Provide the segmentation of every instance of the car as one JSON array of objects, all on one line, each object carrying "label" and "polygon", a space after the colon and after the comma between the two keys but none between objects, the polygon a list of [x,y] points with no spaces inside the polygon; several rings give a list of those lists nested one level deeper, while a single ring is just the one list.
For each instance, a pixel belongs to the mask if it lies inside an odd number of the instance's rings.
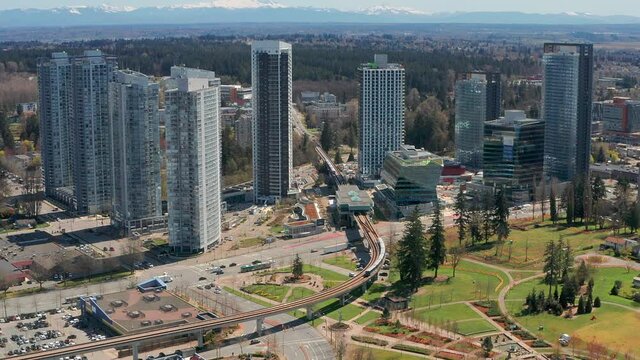
[{"label": "car", "polygon": [[351,272],[349,272],[348,276],[351,277],[355,277],[355,273]]},{"label": "car", "polygon": [[234,267],[238,264],[234,262],[233,262],[229,264],[229,267]]},{"label": "car", "polygon": [[250,342],[251,345],[259,344],[260,342],[260,340],[258,339],[252,339]]},{"label": "car", "polygon": [[253,263],[251,264],[256,265],[262,263],[262,262],[261,260],[257,260],[257,259],[251,262]]},{"label": "car", "polygon": [[197,289],[203,290],[201,289],[205,288],[201,285],[197,285]]},{"label": "car", "polygon": [[226,268],[226,265],[220,265],[221,270],[222,269]]},{"label": "car", "polygon": [[207,278],[203,276],[200,276],[198,280],[200,281],[207,280]]},{"label": "car", "polygon": [[314,249],[316,248],[310,250],[311,253],[315,253],[318,252],[318,249]]}]

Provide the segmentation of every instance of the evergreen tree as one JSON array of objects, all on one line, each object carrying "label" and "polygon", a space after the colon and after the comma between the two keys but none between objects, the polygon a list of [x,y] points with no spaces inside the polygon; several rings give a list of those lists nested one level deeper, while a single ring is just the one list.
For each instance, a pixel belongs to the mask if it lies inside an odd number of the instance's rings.
[{"label": "evergreen tree", "polygon": [[545,249],[544,256],[544,263],[543,270],[545,274],[544,280],[545,284],[549,285],[549,293],[551,295],[552,287],[555,283],[557,278],[558,268],[559,254],[557,254],[557,248],[555,242],[551,239],[547,244]]},{"label": "evergreen tree", "polygon": [[577,270],[576,271],[576,278],[578,285],[583,285],[587,280],[589,277],[589,270],[584,260],[582,260]]},{"label": "evergreen tree", "polygon": [[568,274],[573,269],[574,259],[572,249],[570,244],[564,242],[562,238],[560,238],[557,244],[557,252],[560,256],[558,260],[559,262],[558,266],[557,279],[560,279]]},{"label": "evergreen tree", "polygon": [[588,283],[587,290],[589,295],[591,296],[593,293],[594,283],[594,279],[592,278],[590,278]]},{"label": "evergreen tree", "polygon": [[350,162],[351,162],[355,161],[355,157],[353,153],[353,150],[351,150],[347,161]]},{"label": "evergreen tree", "polygon": [[573,202],[574,210],[574,218],[584,219],[584,200],[585,202],[584,193],[584,180],[582,176],[577,176],[572,183],[573,192],[574,196]]},{"label": "evergreen tree", "polygon": [[549,198],[550,208],[550,216],[553,223],[554,224],[556,224],[558,220],[558,214],[556,202],[556,197],[555,190],[553,186],[551,186]]},{"label": "evergreen tree", "polygon": [[301,278],[303,275],[303,264],[301,259],[297,253],[296,256],[293,261],[292,268],[292,272],[293,276],[297,279]]},{"label": "evergreen tree", "polygon": [[493,216],[493,227],[497,236],[499,244],[508,238],[510,232],[508,220],[509,216],[509,208],[507,204],[506,197],[503,188],[497,191],[495,203],[495,208]]},{"label": "evergreen tree", "polygon": [[583,296],[580,296],[578,303],[577,314],[585,314],[586,309],[585,308],[585,301]]},{"label": "evergreen tree", "polygon": [[485,357],[489,357],[493,348],[493,343],[490,336],[486,336],[482,341],[482,349],[484,350],[485,356]]},{"label": "evergreen tree", "polygon": [[342,159],[340,149],[338,148],[335,155],[334,159],[334,163],[337,164],[341,164],[343,162]]},{"label": "evergreen tree", "polygon": [[599,297],[596,297],[594,300],[593,307],[597,308],[601,307],[601,301]]},{"label": "evergreen tree", "polygon": [[332,147],[333,145],[333,135],[329,124],[330,123],[325,121],[323,125],[322,134],[321,132],[320,140],[320,144],[324,151],[328,152]]},{"label": "evergreen tree", "polygon": [[403,238],[399,241],[397,253],[398,265],[401,281],[410,286],[414,292],[420,285],[422,274],[427,266],[427,251],[424,234],[425,231],[424,226],[420,220],[420,214],[417,208],[409,216],[408,223],[404,231]]},{"label": "evergreen tree", "polygon": [[592,312],[593,304],[593,299],[591,294],[590,293],[587,297],[587,299],[585,305],[585,313],[589,314],[590,313]]},{"label": "evergreen tree", "polygon": [[600,176],[598,175],[593,179],[591,192],[592,194],[592,200],[595,202],[604,199],[606,195],[606,188],[604,182]]},{"label": "evergreen tree", "polygon": [[601,146],[597,154],[596,159],[595,159],[597,163],[605,163],[606,161],[606,155],[603,147]]},{"label": "evergreen tree", "polygon": [[458,229],[458,235],[459,243],[461,246],[466,237],[466,230],[469,223],[469,216],[467,207],[466,202],[466,198],[461,188],[456,196],[454,206],[454,210],[457,216],[458,217],[453,220]]},{"label": "evergreen tree", "polygon": [[433,210],[432,223],[428,231],[430,235],[429,242],[429,249],[428,258],[429,268],[434,270],[434,278],[437,277],[439,267],[443,264],[446,258],[445,231],[442,219],[442,212],[440,204],[437,199]]},{"label": "evergreen tree", "polygon": [[577,292],[575,284],[575,279],[565,276],[563,279],[563,284],[562,289],[560,293],[559,300],[560,305],[564,308],[567,308],[569,305],[574,303],[576,294]]}]

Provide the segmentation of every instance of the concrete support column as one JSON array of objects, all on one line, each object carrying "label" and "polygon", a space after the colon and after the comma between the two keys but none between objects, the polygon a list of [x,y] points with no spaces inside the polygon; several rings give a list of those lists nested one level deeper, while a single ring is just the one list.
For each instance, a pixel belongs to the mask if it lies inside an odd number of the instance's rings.
[{"label": "concrete support column", "polygon": [[341,306],[344,306],[346,301],[346,295],[342,295],[340,298],[340,302]]},{"label": "concrete support column", "polygon": [[367,283],[369,282],[365,282],[362,284],[362,288],[361,289],[363,293],[365,293],[367,289]]},{"label": "concrete support column", "polygon": [[313,311],[312,306],[307,306],[306,309],[306,315],[308,320],[311,320],[313,317]]},{"label": "concrete support column", "polygon": [[256,331],[258,335],[258,336],[262,336],[263,328],[264,318],[260,318],[256,319]]},{"label": "concrete support column", "polygon": [[196,334],[196,335],[198,342],[198,347],[200,348],[204,346],[204,340],[203,333],[202,331],[198,331]]},{"label": "concrete support column", "polygon": [[139,345],[138,343],[134,343],[133,345],[132,343],[132,359],[135,360],[139,360],[139,348],[138,350]]}]

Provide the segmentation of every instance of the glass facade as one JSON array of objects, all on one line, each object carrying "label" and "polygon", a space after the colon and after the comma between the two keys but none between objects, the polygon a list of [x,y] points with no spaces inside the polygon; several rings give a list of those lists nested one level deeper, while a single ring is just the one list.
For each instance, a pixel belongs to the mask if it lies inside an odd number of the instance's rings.
[{"label": "glass facade", "polygon": [[291,184],[291,170],[293,165],[292,148],[292,126],[291,117],[292,95],[292,48],[290,44],[277,41],[257,41],[252,44],[252,84],[253,128],[252,132],[253,144],[254,197],[256,202],[263,201],[273,202],[288,195]]},{"label": "glass facade", "polygon": [[500,119],[486,122],[484,128],[483,161],[484,165],[483,172],[485,185],[496,187],[505,187],[508,194],[524,190],[531,192],[535,183],[540,181],[543,175],[544,130],[545,126],[543,120],[526,119],[524,111],[507,111],[505,117]]},{"label": "glass facade", "polygon": [[456,98],[455,133],[456,160],[467,167],[474,169],[482,169],[482,158],[484,127],[484,121],[497,119],[500,115],[501,107],[500,73],[487,73],[475,72],[466,75],[464,79],[457,81],[455,94]]},{"label": "glass facade", "polygon": [[545,44],[543,62],[543,86],[542,117],[545,122],[545,136],[544,169],[546,177],[558,179],[560,181],[571,181],[575,176],[588,174],[590,150],[593,68],[593,47],[589,44]]},{"label": "glass facade", "polygon": [[407,206],[431,203],[437,200],[437,196],[436,187],[439,182],[443,166],[443,159],[429,152],[414,147],[409,145],[402,145],[401,150],[388,153],[381,172],[381,178],[386,184],[392,188],[393,197],[397,206]]}]

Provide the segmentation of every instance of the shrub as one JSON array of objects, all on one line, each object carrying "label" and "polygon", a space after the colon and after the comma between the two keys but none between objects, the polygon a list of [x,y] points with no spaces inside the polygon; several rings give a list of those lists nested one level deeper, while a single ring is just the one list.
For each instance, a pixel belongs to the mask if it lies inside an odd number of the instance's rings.
[{"label": "shrub", "polygon": [[599,297],[596,297],[594,300],[593,307],[599,308],[600,306],[601,308],[601,301]]},{"label": "shrub", "polygon": [[640,292],[635,292],[632,297],[633,301],[640,303]]},{"label": "shrub", "polygon": [[419,347],[409,345],[401,344],[397,344],[391,347],[393,349],[410,352],[425,355],[429,355],[431,352],[427,349],[426,349]]},{"label": "shrub", "polygon": [[378,339],[372,337],[362,336],[353,335],[352,334],[351,339],[355,341],[364,343],[371,344],[384,347],[388,345],[388,342],[384,340]]},{"label": "shrub", "polygon": [[532,344],[531,346],[534,348],[538,348],[551,347],[551,345],[545,341],[541,339],[536,339]]}]

